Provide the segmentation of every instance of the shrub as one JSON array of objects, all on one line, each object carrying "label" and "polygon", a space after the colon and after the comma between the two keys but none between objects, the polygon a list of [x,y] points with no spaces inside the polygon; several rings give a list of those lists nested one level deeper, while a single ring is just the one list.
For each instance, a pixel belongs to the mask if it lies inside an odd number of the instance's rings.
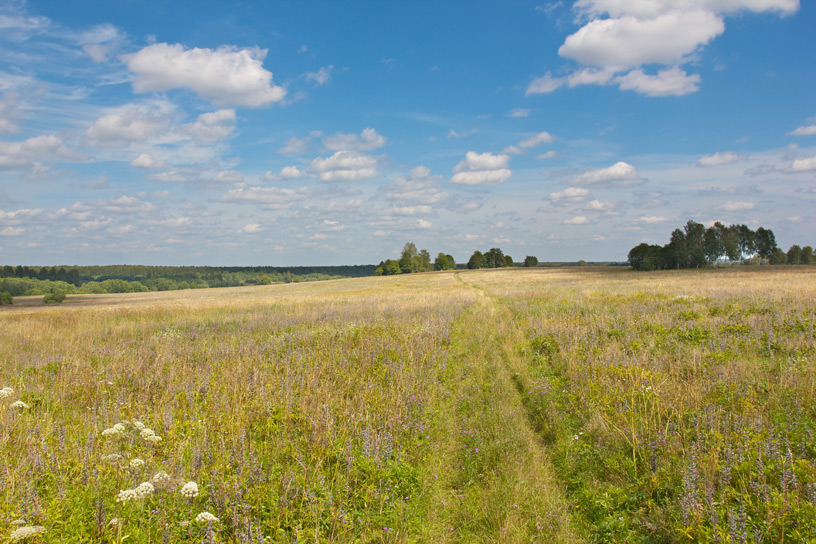
[{"label": "shrub", "polygon": [[0,291],[0,305],[11,304],[13,304],[13,299],[11,295],[9,293]]},{"label": "shrub", "polygon": [[66,298],[66,294],[62,293],[52,293],[50,294],[46,294],[43,298],[43,302],[46,304],[61,304]]}]

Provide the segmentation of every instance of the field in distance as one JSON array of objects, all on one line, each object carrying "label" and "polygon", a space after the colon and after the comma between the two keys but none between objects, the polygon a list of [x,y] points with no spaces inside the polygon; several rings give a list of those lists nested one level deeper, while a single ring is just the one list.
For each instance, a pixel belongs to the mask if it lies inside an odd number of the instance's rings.
[{"label": "field in distance", "polygon": [[0,539],[51,542],[339,542],[804,542],[816,540],[816,347],[816,268],[799,266],[638,273],[618,268],[510,269],[448,272],[250,287],[117,295],[71,296],[58,308],[18,299],[0,313]]}]

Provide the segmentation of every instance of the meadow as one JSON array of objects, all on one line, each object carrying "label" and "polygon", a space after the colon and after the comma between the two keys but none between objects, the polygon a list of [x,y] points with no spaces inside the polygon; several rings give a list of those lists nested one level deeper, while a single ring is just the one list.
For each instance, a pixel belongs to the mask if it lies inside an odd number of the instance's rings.
[{"label": "meadow", "polygon": [[71,296],[58,308],[22,303],[0,309],[0,542],[140,543],[477,542],[816,542],[816,365],[816,267],[799,266],[643,272],[615,268],[517,269],[461,271],[196,291]]}]

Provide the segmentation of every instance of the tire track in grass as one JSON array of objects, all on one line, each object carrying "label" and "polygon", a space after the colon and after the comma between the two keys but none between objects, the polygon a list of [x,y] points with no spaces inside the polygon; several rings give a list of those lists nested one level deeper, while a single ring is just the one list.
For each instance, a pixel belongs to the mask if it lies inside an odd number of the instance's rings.
[{"label": "tire track in grass", "polygon": [[440,377],[440,387],[444,389],[434,421],[433,434],[439,438],[428,464],[425,524],[422,537],[427,542],[527,542],[570,543],[583,541],[570,521],[569,505],[553,474],[553,468],[540,438],[532,427],[511,369],[519,356],[515,353],[518,331],[513,327],[509,310],[494,300],[484,289],[463,280],[457,272],[455,278],[483,295],[457,320],[453,330],[449,364]]}]

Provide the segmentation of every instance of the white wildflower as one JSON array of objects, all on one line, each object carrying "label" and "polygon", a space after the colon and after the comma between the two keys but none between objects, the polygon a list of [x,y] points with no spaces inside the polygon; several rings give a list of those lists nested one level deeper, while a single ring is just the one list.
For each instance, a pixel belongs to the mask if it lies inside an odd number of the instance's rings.
[{"label": "white wildflower", "polygon": [[116,462],[122,459],[122,455],[115,453],[111,453],[113,454],[109,454],[102,457],[103,460],[109,462]]},{"label": "white wildflower", "polygon": [[124,424],[122,423],[117,423],[111,428],[115,429],[116,432],[121,433],[125,432],[126,428]]},{"label": "white wildflower", "polygon": [[133,489],[128,489],[120,491],[117,497],[116,502],[127,502],[138,499],[140,498],[137,492]]},{"label": "white wildflower", "polygon": [[215,523],[221,520],[209,512],[203,511],[196,516],[195,521],[201,523]]},{"label": "white wildflower", "polygon": [[46,529],[42,526],[24,526],[16,529],[11,533],[10,538],[11,541],[16,541],[23,540],[29,537],[34,536],[46,532]]},{"label": "white wildflower", "polygon": [[166,482],[170,480],[170,476],[164,471],[159,471],[153,476],[152,481],[154,484],[158,484]]},{"label": "white wildflower", "polygon": [[29,408],[29,405],[20,400],[19,400],[17,401],[16,401],[10,405],[11,408],[20,409],[25,409]]},{"label": "white wildflower", "polygon": [[197,484],[193,481],[189,481],[180,489],[180,493],[184,496],[188,498],[193,498],[199,496],[199,490]]},{"label": "white wildflower", "polygon": [[139,495],[139,498],[143,498],[154,493],[155,489],[152,483],[148,482],[143,482],[133,490]]},{"label": "white wildflower", "polygon": [[101,434],[102,434],[103,437],[112,436],[116,436],[120,434],[120,431],[115,428],[111,427],[112,428],[107,428],[103,430]]},{"label": "white wildflower", "polygon": [[151,429],[144,427],[143,426],[140,430],[140,435],[142,438],[146,438],[150,436],[154,436],[155,432]]},{"label": "white wildflower", "polygon": [[145,465],[145,461],[139,458],[135,458],[131,460],[129,464],[131,468],[135,469],[139,469]]},{"label": "white wildflower", "polygon": [[182,521],[178,524],[182,527],[189,527],[190,523],[188,520],[183,520],[185,521]]},{"label": "white wildflower", "polygon": [[9,387],[5,387],[2,389],[0,389],[0,398],[6,398],[12,395],[14,391],[13,390],[13,389]]},{"label": "white wildflower", "polygon": [[139,431],[146,429],[146,426],[141,422],[137,420],[135,420],[134,419],[133,424]]},{"label": "white wildflower", "polygon": [[12,521],[11,524],[16,527],[26,525],[27,522],[25,520],[21,519],[19,519]]},{"label": "white wildflower", "polygon": [[161,442],[162,440],[161,436],[155,435],[150,435],[152,436],[145,437],[145,440],[150,443],[155,445]]}]

